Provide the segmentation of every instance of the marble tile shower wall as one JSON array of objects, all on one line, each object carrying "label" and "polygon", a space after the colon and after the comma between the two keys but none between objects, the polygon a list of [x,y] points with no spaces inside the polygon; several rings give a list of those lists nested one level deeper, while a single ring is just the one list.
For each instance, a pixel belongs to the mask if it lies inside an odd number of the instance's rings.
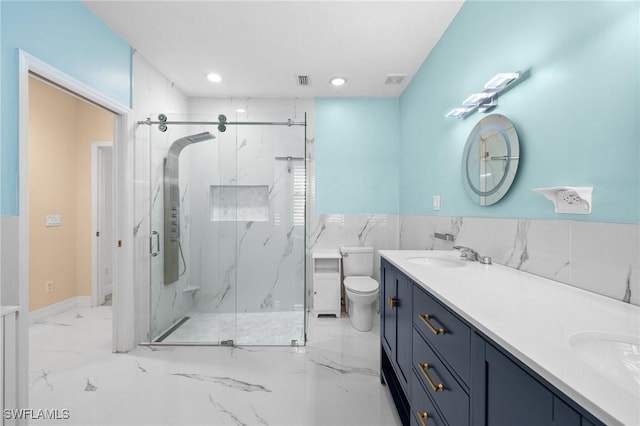
[{"label": "marble tile shower wall", "polygon": [[[177,315],[172,308],[159,312],[159,306],[171,307],[173,298],[178,296],[174,285],[165,287],[163,283],[157,281],[162,279],[162,271],[161,256],[152,257],[148,254],[152,229],[162,233],[162,223],[157,220],[162,218],[162,196],[159,185],[163,171],[159,167],[158,158],[163,158],[166,152],[168,140],[163,140],[159,146],[155,145],[156,139],[151,135],[157,133],[157,128],[139,124],[135,128],[134,151],[134,233],[135,250],[134,269],[136,322],[136,341],[150,341],[150,313],[152,303],[155,317],[154,334],[169,326]],[[188,106],[188,100],[172,82],[168,80],[145,59],[140,53],[136,52],[133,57],[133,70],[136,83],[133,90],[134,120],[139,121],[151,117],[152,112],[172,113],[176,111],[185,111]],[[150,276],[154,276],[153,303],[150,299]],[[153,204],[153,222],[150,208]]]},{"label": "marble tile shower wall", "polygon": [[[179,209],[180,227],[180,250],[178,262],[179,277],[177,281],[169,284],[165,284],[164,275],[164,255],[165,251],[163,238],[164,232],[164,160],[171,144],[177,139],[195,133],[193,128],[183,126],[172,126],[164,133],[159,132],[155,127],[151,127],[151,217],[152,231],[160,232],[160,255],[151,258],[151,287],[150,291],[151,317],[151,339],[157,337],[174,323],[180,319],[196,305],[195,293],[184,290],[192,284],[191,275],[192,271],[183,259],[190,259],[192,249],[190,241],[191,233],[191,187],[189,174],[180,172],[180,205]],[[179,169],[184,170],[188,168],[188,162],[181,155]]]},{"label": "marble tile shower wall", "polygon": [[[450,249],[454,244],[471,247],[482,255],[491,256],[494,262],[551,279],[625,302],[640,305],[640,225],[567,221],[425,216],[401,216],[399,249]],[[433,238],[435,232],[454,234],[455,242],[447,242]]]}]

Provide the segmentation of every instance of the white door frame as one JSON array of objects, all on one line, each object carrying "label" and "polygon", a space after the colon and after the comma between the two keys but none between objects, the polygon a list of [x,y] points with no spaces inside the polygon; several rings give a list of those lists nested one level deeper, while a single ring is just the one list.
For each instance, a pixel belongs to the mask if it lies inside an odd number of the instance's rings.
[{"label": "white door frame", "polygon": [[105,301],[103,284],[101,277],[102,264],[101,261],[101,248],[100,239],[95,233],[99,231],[101,223],[100,215],[102,214],[102,206],[99,200],[102,190],[102,180],[100,176],[102,172],[101,153],[105,148],[112,149],[112,142],[92,142],[91,149],[91,209],[92,225],[91,272],[92,279],[91,286],[91,307],[102,305]]},{"label": "white door frame", "polygon": [[114,113],[113,158],[113,239],[115,243],[113,249],[113,329],[112,348],[114,352],[127,352],[135,347],[135,323],[133,273],[134,256],[133,242],[133,131],[132,110],[61,71],[20,49],[18,74],[19,96],[19,124],[18,131],[19,153],[19,279],[19,300],[20,308],[18,318],[18,407],[28,408],[28,365],[29,287],[29,206],[28,157],[29,89],[29,74],[34,73]]}]

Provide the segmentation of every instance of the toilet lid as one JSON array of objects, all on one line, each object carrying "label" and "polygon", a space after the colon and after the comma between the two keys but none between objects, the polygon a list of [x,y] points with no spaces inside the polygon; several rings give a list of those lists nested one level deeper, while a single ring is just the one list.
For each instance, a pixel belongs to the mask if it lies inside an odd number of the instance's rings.
[{"label": "toilet lid", "polygon": [[360,276],[353,276],[345,278],[344,283],[345,288],[351,291],[361,293],[368,293],[377,291],[379,287],[378,282],[370,277]]}]

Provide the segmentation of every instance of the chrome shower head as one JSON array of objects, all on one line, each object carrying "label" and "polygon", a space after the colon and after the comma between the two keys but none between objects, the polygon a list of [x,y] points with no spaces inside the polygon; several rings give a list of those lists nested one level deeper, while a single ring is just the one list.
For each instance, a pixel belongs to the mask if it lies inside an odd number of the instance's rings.
[{"label": "chrome shower head", "polygon": [[169,148],[167,157],[171,162],[171,159],[177,161],[177,158],[182,150],[187,146],[192,144],[201,142],[215,138],[215,136],[209,132],[201,133],[183,137],[173,142]]},{"label": "chrome shower head", "polygon": [[201,133],[189,136],[186,138],[192,143],[196,143],[206,141],[206,140],[215,139],[215,136],[209,132],[204,132],[202,133]]}]

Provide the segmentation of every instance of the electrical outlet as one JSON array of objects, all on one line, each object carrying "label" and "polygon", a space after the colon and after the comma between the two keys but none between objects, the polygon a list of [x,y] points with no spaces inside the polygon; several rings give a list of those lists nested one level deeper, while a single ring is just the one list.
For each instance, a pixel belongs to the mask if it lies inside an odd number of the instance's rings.
[{"label": "electrical outlet", "polygon": [[54,282],[52,281],[46,281],[45,284],[45,291],[48,293],[50,293],[54,291]]},{"label": "electrical outlet", "polygon": [[568,191],[559,191],[557,195],[558,201],[562,203],[571,205],[575,204],[579,204],[582,202],[582,198],[578,195],[576,191],[570,190],[566,190]]}]

